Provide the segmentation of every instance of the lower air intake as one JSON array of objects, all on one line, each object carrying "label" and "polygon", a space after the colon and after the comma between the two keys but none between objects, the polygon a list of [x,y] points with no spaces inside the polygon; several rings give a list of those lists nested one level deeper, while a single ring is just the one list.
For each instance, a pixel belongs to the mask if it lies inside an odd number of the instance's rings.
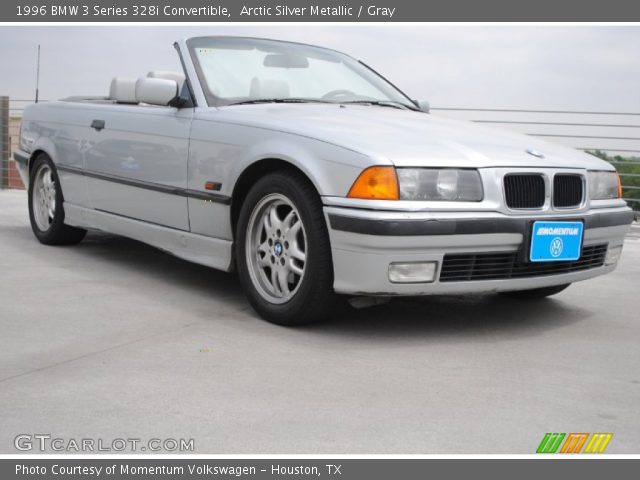
[{"label": "lower air intake", "polygon": [[534,263],[519,261],[517,252],[499,253],[455,254],[448,254],[444,256],[440,277],[440,282],[495,280],[532,277],[570,273],[596,268],[603,266],[607,250],[607,244],[584,246],[579,260],[556,262],[538,262]]}]

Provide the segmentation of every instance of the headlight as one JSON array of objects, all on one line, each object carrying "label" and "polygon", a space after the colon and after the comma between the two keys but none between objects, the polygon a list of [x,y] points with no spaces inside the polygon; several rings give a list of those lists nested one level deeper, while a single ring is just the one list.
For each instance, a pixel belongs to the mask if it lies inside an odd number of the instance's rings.
[{"label": "headlight", "polygon": [[442,201],[457,201],[474,202],[481,201],[483,197],[483,192],[481,179],[477,170],[469,169],[440,169],[418,168],[398,168],[397,173],[401,200]]},{"label": "headlight", "polygon": [[619,198],[621,195],[621,189],[617,172],[607,171],[588,171],[589,193],[590,199],[595,200]]}]

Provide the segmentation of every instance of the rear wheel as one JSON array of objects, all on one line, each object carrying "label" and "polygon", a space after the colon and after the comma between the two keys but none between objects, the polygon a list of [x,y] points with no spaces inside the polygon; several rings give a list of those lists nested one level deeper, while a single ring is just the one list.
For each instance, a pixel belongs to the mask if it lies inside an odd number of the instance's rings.
[{"label": "rear wheel", "polygon": [[530,300],[541,299],[550,296],[554,295],[563,291],[571,285],[569,284],[562,285],[554,286],[534,289],[504,292],[500,292],[501,294],[515,299]]},{"label": "rear wheel", "polygon": [[41,243],[49,245],[67,245],[79,243],[85,236],[87,231],[64,224],[63,196],[58,176],[54,164],[46,154],[42,153],[35,158],[30,176],[28,198],[30,221],[33,232],[36,237]]},{"label": "rear wheel", "polygon": [[301,175],[285,172],[280,172],[265,176],[252,187],[243,203],[239,217],[236,235],[236,255],[240,279],[244,290],[253,308],[263,317],[273,323],[284,325],[298,325],[323,320],[329,314],[334,303],[332,262],[328,234],[319,196],[312,185]]}]

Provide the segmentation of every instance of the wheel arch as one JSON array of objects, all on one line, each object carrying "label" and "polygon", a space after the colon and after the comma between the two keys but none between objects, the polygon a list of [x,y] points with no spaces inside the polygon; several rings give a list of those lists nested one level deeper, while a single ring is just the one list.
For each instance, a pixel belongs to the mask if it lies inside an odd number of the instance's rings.
[{"label": "wheel arch", "polygon": [[308,174],[299,167],[290,161],[275,157],[259,159],[245,168],[241,173],[235,183],[231,197],[231,203],[230,210],[232,231],[234,236],[242,204],[248,193],[257,180],[267,173],[287,171],[298,175],[309,183],[319,195],[318,187]]},{"label": "wheel arch", "polygon": [[35,160],[40,154],[44,154],[48,156],[52,161],[53,163],[53,160],[51,156],[47,151],[42,148],[38,148],[34,150],[33,150],[30,155],[28,165],[29,176],[31,176],[32,169],[35,162]]},{"label": "wheel arch", "polygon": [[28,168],[29,174],[31,173],[31,169],[34,162],[38,155],[42,153],[46,154],[54,165],[56,167],[56,147],[54,143],[49,138],[45,137],[41,137],[36,140],[30,153]]},{"label": "wheel arch", "polygon": [[[31,182],[32,173],[33,167],[35,163],[36,158],[41,154],[45,154],[53,166],[55,172],[59,180],[59,176],[56,163],[51,155],[47,149],[40,147],[36,147],[31,153],[29,158],[28,167],[29,185],[25,186],[28,190]],[[60,184],[60,194],[64,202],[64,193]]]}]

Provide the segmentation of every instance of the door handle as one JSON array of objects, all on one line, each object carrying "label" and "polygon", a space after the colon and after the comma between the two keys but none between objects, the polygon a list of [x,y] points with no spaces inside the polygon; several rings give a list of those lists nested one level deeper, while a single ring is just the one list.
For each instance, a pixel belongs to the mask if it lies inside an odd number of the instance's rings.
[{"label": "door handle", "polygon": [[93,128],[98,131],[99,131],[105,128],[105,122],[104,120],[100,120],[94,119],[91,124],[91,128]]}]

